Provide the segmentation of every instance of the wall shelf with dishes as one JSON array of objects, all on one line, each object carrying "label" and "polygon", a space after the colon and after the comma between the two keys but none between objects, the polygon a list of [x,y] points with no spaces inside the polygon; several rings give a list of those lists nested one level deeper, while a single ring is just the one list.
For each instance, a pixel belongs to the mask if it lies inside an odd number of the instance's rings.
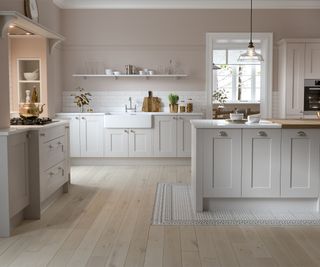
[{"label": "wall shelf with dishes", "polygon": [[115,74],[110,75],[106,74],[74,74],[71,76],[76,77],[81,77],[85,79],[90,78],[112,78],[116,79],[123,78],[141,78],[145,79],[154,78],[174,78],[178,79],[188,77],[188,75],[186,74],[151,74],[153,75],[147,74],[119,74],[115,75]]},{"label": "wall shelf with dishes", "polygon": [[41,77],[40,72],[41,64],[39,58],[21,58],[17,60],[18,78],[18,95],[19,103],[22,103],[26,101],[26,91],[29,90],[32,95],[33,99],[35,103],[39,103],[41,94]]}]

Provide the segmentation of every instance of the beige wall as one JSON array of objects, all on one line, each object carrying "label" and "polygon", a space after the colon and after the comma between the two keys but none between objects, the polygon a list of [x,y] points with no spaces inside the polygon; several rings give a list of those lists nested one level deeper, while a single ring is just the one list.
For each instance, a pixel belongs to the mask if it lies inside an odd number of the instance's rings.
[{"label": "beige wall", "polygon": [[[67,38],[63,49],[64,85],[64,90],[74,90],[79,84],[88,89],[99,90],[205,90],[205,32],[247,32],[249,27],[248,10],[62,10],[63,33]],[[283,38],[320,38],[320,10],[254,10],[254,32],[274,32],[274,43]],[[120,80],[116,81],[102,78],[85,80],[71,77],[73,73],[94,72],[102,73],[104,68],[112,68],[124,71],[124,65],[132,64],[157,70],[161,66],[166,66],[170,59],[174,60],[184,72],[190,74],[189,79],[175,80]],[[275,50],[274,65],[274,83],[273,90],[277,90],[276,86],[277,70],[277,56]]]},{"label": "beige wall", "polygon": [[[58,48],[55,52],[50,55],[48,53],[48,73],[50,70],[52,74],[48,78],[48,101],[50,104],[48,107],[49,116],[51,116],[57,111],[61,111],[62,93],[61,70],[61,53]],[[0,113],[0,128],[5,128],[9,126],[9,113],[10,109],[9,104],[9,65],[7,60],[9,56],[8,51],[8,43],[6,39],[0,39],[0,54],[1,58],[0,75],[1,84]],[[57,32],[61,32],[61,14],[60,9],[53,4],[52,0],[39,0],[38,4],[40,23],[41,24]],[[17,11],[23,14],[24,12],[24,0],[0,0],[0,11]]]}]

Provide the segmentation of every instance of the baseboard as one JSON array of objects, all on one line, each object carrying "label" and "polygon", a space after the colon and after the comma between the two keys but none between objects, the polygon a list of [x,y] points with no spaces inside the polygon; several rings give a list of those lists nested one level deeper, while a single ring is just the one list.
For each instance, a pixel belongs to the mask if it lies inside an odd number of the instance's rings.
[{"label": "baseboard", "polygon": [[203,203],[204,207],[204,210],[225,209],[238,209],[269,210],[281,212],[282,211],[288,211],[286,210],[301,212],[306,211],[319,212],[318,199],[316,198],[307,199],[301,198],[286,199],[276,198],[277,199],[267,198],[234,198],[205,198]]},{"label": "baseboard", "polygon": [[191,158],[71,158],[71,166],[155,166],[170,165],[187,166],[191,165]]}]

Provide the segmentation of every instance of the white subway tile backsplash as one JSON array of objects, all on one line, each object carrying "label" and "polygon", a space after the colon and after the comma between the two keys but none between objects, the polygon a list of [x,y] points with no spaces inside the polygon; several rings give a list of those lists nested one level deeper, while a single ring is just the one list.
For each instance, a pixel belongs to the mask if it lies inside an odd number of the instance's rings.
[{"label": "white subway tile backsplash", "polygon": [[[140,111],[142,107],[143,99],[148,95],[148,91],[89,91],[92,95],[91,99],[92,99],[90,106],[96,112],[113,112],[124,111],[124,106],[129,104],[128,98],[132,96],[133,104],[137,104],[138,110]],[[195,91],[180,91],[174,92],[180,96],[180,100],[187,100],[191,98],[194,105],[194,112],[205,112],[206,108],[205,91],[193,90]],[[63,91],[63,112],[76,112],[80,109],[74,104],[74,97],[70,95],[78,92],[75,91]],[[163,111],[168,111],[169,108],[168,95],[175,91],[153,91],[153,95],[161,98],[162,101]]]}]

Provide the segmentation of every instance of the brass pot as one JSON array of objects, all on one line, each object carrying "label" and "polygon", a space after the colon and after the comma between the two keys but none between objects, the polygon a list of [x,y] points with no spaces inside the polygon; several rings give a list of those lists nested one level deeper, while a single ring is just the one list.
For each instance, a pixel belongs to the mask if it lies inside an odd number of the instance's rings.
[{"label": "brass pot", "polygon": [[178,104],[170,104],[169,103],[170,113],[178,113]]},{"label": "brass pot", "polygon": [[43,111],[43,106],[46,104],[39,105],[41,104],[29,103],[21,103],[19,109],[19,113],[20,117],[24,118],[25,119],[30,119],[39,117],[39,116]]}]

